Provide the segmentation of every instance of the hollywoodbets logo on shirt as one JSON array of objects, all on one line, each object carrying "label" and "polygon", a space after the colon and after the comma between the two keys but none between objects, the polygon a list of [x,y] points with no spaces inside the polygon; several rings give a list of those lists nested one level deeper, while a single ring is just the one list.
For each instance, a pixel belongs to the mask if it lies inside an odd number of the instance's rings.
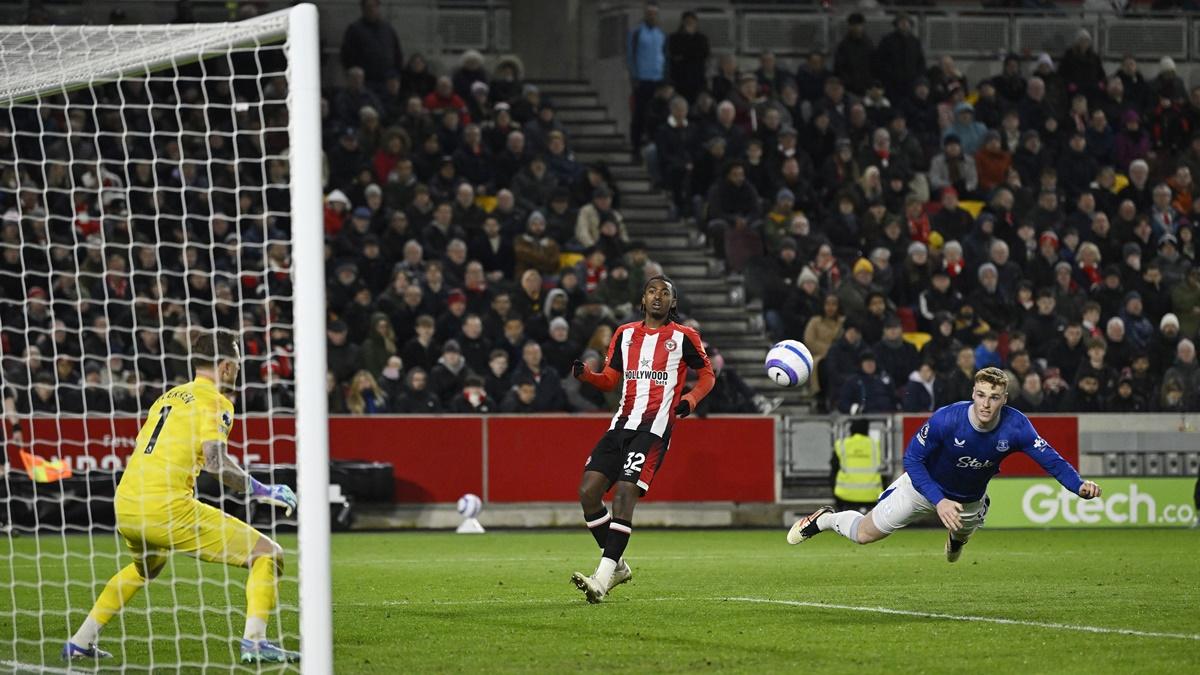
[{"label": "hollywoodbets logo on shirt", "polygon": [[651,359],[641,359],[640,364],[640,369],[636,370],[626,370],[624,374],[625,380],[648,380],[662,385],[666,385],[669,376],[668,372],[664,370],[651,370],[652,364]]}]

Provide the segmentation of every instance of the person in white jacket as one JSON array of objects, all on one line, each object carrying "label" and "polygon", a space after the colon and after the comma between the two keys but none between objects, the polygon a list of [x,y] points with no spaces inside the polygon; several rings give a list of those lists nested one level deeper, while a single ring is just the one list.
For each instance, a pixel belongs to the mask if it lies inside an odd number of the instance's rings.
[{"label": "person in white jacket", "polygon": [[629,236],[623,218],[620,213],[612,208],[612,193],[608,187],[602,185],[594,189],[592,201],[582,207],[577,217],[575,236],[576,240],[584,247],[589,247],[596,244],[600,236],[601,225],[605,222],[611,221],[617,226],[621,242],[629,242]]}]

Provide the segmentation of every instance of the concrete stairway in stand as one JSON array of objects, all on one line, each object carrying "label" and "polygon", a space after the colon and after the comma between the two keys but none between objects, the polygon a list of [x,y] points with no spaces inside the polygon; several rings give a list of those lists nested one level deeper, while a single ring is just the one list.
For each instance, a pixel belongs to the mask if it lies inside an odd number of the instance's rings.
[{"label": "concrete stairway in stand", "polygon": [[719,350],[727,366],[733,368],[758,392],[769,397],[779,396],[784,400],[777,413],[805,413],[809,411],[809,401],[800,391],[777,388],[765,375],[762,364],[770,343],[762,328],[760,307],[746,305],[741,280],[729,280],[712,266],[713,257],[708,247],[694,244],[689,238],[690,226],[683,221],[669,219],[669,199],[662,191],[654,188],[644,165],[632,162],[627,133],[613,121],[591,85],[584,81],[536,81],[542,95],[555,103],[558,118],[567,131],[569,146],[581,164],[604,161],[611,171],[621,193],[621,207],[631,238],[645,241],[650,258],[660,263],[668,275],[677,282],[693,317],[699,321],[703,338]]}]

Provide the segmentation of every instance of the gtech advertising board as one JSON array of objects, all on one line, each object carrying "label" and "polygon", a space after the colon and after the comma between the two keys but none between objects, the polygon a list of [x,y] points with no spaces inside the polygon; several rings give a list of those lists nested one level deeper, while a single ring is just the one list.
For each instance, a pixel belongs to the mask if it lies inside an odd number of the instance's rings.
[{"label": "gtech advertising board", "polygon": [[1195,478],[1109,478],[1096,479],[1103,489],[1103,496],[1090,500],[1084,500],[1064,489],[1054,479],[1016,478],[996,478],[989,483],[988,492],[991,502],[986,521],[987,528],[1063,528],[1098,527],[1190,527],[1196,516],[1194,501]]}]

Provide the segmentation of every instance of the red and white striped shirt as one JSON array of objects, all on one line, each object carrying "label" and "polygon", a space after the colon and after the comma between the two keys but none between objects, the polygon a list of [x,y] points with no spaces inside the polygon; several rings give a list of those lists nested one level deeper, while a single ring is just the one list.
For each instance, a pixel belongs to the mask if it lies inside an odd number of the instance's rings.
[{"label": "red and white striped shirt", "polygon": [[[675,420],[675,409],[681,398],[688,400],[694,410],[701,399],[711,390],[715,377],[698,332],[691,328],[670,322],[658,328],[648,328],[640,321],[622,325],[614,333],[603,373],[585,372],[583,379],[606,391],[620,384],[622,395],[610,428],[646,431],[661,437],[666,436]],[[688,394],[682,394],[689,366],[699,374],[698,382]]]}]

